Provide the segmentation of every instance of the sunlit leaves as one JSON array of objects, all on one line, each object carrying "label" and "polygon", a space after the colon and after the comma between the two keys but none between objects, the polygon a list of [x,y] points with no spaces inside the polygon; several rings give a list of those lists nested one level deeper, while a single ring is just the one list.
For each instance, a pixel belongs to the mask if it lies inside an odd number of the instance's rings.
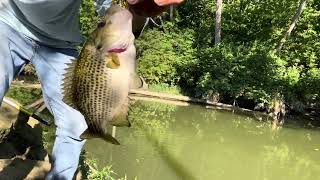
[{"label": "sunlit leaves", "polygon": [[[175,8],[175,18],[170,21],[166,21],[166,16],[163,16],[163,24],[157,28],[150,26],[136,42],[139,64],[138,71],[150,84],[165,83],[171,86],[179,85],[184,93],[199,97],[206,97],[217,94],[228,103],[234,99],[240,97],[253,100],[257,103],[267,102],[275,91],[281,91],[288,103],[297,101],[306,102],[317,100],[320,90],[319,83],[320,53],[320,0],[313,0],[307,1],[307,5],[291,35],[284,45],[280,53],[276,53],[274,49],[288,27],[299,4],[299,0],[274,0],[262,1],[240,0],[223,0],[222,21],[222,43],[214,48],[215,1],[209,0],[190,0]],[[80,21],[83,34],[87,35],[91,32],[97,18],[92,0],[82,2],[81,17]]]},{"label": "sunlit leaves", "polygon": [[95,1],[91,0],[84,0],[86,1],[82,1],[80,11],[80,26],[82,34],[86,37],[92,32],[97,25],[97,23],[99,19],[97,14],[96,9],[93,2]]},{"label": "sunlit leaves", "polygon": [[[188,1],[178,8],[177,20],[172,21],[168,27],[172,30],[168,34],[156,29],[149,31],[138,44],[142,56],[140,56],[141,61],[140,72],[148,77],[150,83],[171,83],[178,84],[191,95],[205,98],[213,94],[219,94],[224,100],[241,98],[252,99],[257,103],[270,101],[274,91],[281,91],[287,102],[306,101],[316,96],[320,90],[317,76],[320,66],[320,45],[318,41],[320,37],[320,6],[318,1],[309,1],[296,26],[280,53],[274,51],[277,44],[287,29],[300,1],[292,0],[250,1],[246,0],[224,1],[222,19],[222,42],[219,46],[213,47],[214,31],[214,16],[215,6],[214,1],[204,0]],[[177,36],[172,35],[175,31]]]}]

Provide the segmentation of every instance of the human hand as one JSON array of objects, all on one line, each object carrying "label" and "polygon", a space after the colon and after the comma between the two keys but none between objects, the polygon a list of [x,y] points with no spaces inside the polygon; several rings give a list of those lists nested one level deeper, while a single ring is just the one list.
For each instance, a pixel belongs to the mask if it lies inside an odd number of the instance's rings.
[{"label": "human hand", "polygon": [[130,10],[135,14],[145,17],[151,17],[156,16],[160,14],[166,10],[171,4],[178,4],[184,1],[185,0],[127,0],[127,1],[129,4]]},{"label": "human hand", "polygon": [[[183,2],[185,0],[154,0],[155,3],[159,6],[164,6],[174,4],[179,4]],[[137,4],[138,3],[143,1],[145,0],[127,0],[127,2],[131,5]]]},{"label": "human hand", "polygon": [[174,4],[179,4],[183,2],[185,0],[154,0],[154,1],[157,5],[162,6]]}]

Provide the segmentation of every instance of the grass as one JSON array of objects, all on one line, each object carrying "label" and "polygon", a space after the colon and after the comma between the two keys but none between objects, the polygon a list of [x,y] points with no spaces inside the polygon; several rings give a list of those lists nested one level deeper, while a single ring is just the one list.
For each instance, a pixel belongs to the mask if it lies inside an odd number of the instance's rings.
[{"label": "grass", "polygon": [[41,97],[42,93],[43,92],[39,89],[28,88],[20,87],[11,87],[6,95],[6,96],[14,99],[21,103],[22,105],[26,105],[35,101]]},{"label": "grass", "polygon": [[169,94],[182,95],[180,87],[172,85],[164,84],[153,84],[149,85],[149,90],[154,92],[169,93]]},{"label": "grass", "polygon": [[[79,164],[79,169],[84,177],[84,179],[93,180],[127,180],[127,178],[126,176],[118,178],[114,177],[117,176],[117,175],[112,168],[112,166],[106,166],[101,169],[99,169],[97,163],[97,159],[91,158],[89,157],[87,152],[84,150],[81,152]],[[136,176],[133,180],[137,180]]]}]

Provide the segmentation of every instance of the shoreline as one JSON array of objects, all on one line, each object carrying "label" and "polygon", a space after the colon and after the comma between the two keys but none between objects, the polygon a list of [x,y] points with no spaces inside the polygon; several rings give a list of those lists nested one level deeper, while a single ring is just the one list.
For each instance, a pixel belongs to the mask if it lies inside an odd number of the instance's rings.
[{"label": "shoreline", "polygon": [[[269,114],[265,112],[248,109],[235,106],[231,105],[232,104],[227,104],[216,102],[209,101],[209,100],[190,97],[189,96],[170,94],[171,93],[156,92],[150,91],[146,89],[147,90],[140,90],[130,89],[129,93],[129,97],[132,99],[138,100],[155,101],[164,103],[168,103],[177,105],[186,106],[193,104],[201,105],[202,106],[206,108],[225,110],[230,111],[247,114],[245,115],[261,116],[265,118],[271,118],[272,120],[272,115]],[[15,80],[12,84],[12,87],[21,87],[28,88],[41,89],[41,84],[37,83],[27,83],[23,81],[24,80],[20,81]],[[294,116],[292,117],[297,117],[301,116],[305,118],[312,119],[319,119],[320,121],[320,117],[310,115],[307,113],[303,113],[305,114],[291,115]]]},{"label": "shoreline", "polygon": [[[165,103],[175,104],[176,105],[187,106],[192,104],[196,104],[201,105],[206,108],[216,109],[241,112],[258,114],[267,117],[272,117],[266,113],[262,112],[234,106],[233,105],[216,102],[213,102],[208,100],[190,97],[189,96],[170,94],[168,93],[156,92],[145,90],[140,90],[130,89],[129,93],[129,97],[136,100],[155,101]],[[41,89],[41,84],[38,84],[26,83],[22,81],[13,81],[12,86],[13,87],[21,87],[28,88]]]}]

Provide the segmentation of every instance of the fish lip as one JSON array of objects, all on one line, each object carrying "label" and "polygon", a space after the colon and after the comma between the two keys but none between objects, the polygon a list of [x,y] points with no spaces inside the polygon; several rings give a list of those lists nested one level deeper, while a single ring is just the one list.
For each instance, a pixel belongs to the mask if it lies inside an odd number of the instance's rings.
[{"label": "fish lip", "polygon": [[105,47],[101,48],[101,52],[108,53],[114,53],[119,54],[124,52],[129,48],[127,47],[122,47],[124,46],[120,47],[122,46],[114,47],[114,46],[112,47]]},{"label": "fish lip", "polygon": [[107,51],[107,52],[112,53],[121,53],[127,50],[127,48],[113,48],[108,50]]}]

